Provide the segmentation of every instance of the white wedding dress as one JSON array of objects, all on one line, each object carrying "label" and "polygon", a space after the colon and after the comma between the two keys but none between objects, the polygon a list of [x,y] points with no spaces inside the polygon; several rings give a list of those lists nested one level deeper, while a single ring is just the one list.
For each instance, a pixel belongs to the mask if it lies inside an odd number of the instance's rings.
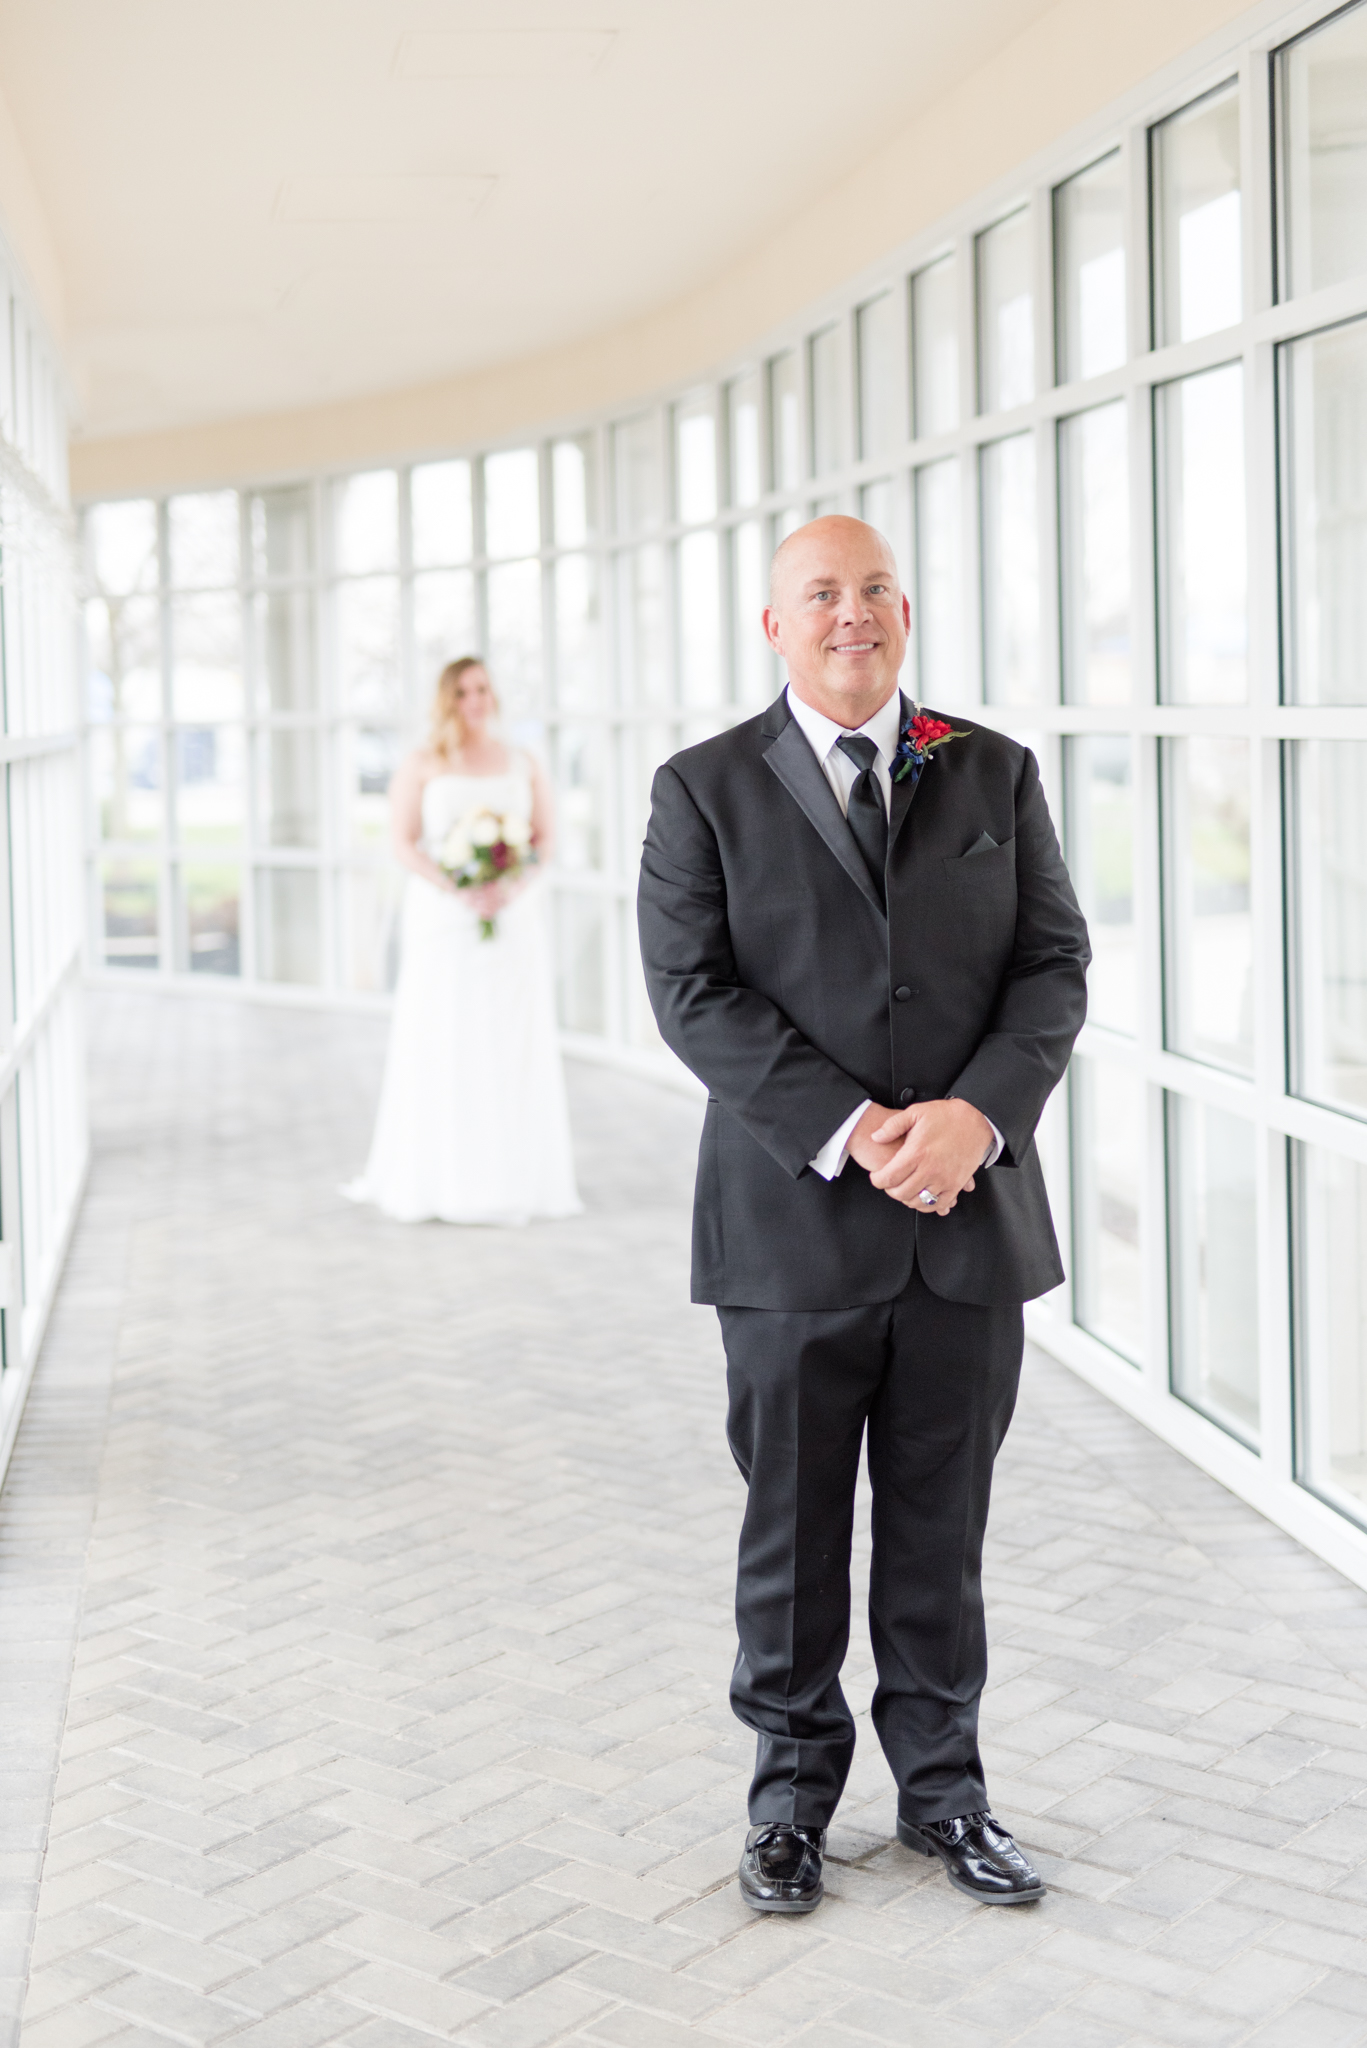
[{"label": "white wedding dress", "polygon": [[[509,1225],[579,1214],[562,1066],[556,1031],[544,882],[536,877],[496,919],[496,936],[486,940],[464,893],[452,894],[413,874],[407,881],[402,910],[400,966],[375,1132],[365,1173],[343,1192],[397,1220]],[[422,794],[423,845],[434,857],[454,825],[476,809],[531,818],[532,782],[525,759],[515,754],[510,771],[496,776],[436,775]]]}]

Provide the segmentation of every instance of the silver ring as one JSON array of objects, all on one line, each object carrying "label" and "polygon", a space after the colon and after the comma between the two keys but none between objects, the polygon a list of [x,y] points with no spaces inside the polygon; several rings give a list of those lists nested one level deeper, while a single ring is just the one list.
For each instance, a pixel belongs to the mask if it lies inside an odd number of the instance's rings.
[{"label": "silver ring", "polygon": [[919,1198],[922,1202],[930,1206],[935,1206],[937,1198],[929,1189],[923,1189],[920,1193]]}]

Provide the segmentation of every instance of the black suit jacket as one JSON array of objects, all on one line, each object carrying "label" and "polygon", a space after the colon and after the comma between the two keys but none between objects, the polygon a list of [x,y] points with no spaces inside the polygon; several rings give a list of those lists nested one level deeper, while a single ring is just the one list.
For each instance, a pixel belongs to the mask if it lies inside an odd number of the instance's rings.
[{"label": "black suit jacket", "polygon": [[[656,773],[642,863],[638,916],[647,983],[662,1037],[708,1088],[694,1208],[693,1299],[780,1310],[830,1309],[892,1300],[909,1282],[914,1259],[934,1292],[965,1303],[1010,1304],[1041,1295],[1064,1277],[1033,1135],[1084,1019],[1088,939],[1029,750],[992,730],[955,717],[956,737],[932,755],[914,789],[908,780],[892,785],[885,916],[839,805],[784,695],[761,716],[677,755]],[[1004,1136],[1005,1151],[946,1219],[916,1214],[879,1191],[852,1161],[833,1183],[810,1171],[809,1162],[864,1097],[895,1105],[955,1095],[974,1103]],[[972,851],[986,832],[996,847]]]}]

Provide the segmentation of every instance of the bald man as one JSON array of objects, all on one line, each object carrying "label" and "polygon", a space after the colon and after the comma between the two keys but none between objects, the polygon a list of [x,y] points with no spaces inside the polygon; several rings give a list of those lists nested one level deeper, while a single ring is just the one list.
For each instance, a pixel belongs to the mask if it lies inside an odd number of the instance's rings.
[{"label": "bald man", "polygon": [[739,1549],[732,1707],[758,1740],[740,1888],[756,1911],[803,1913],[820,1903],[826,1834],[853,1759],[855,1728],[838,1676],[847,1650],[854,1492],[864,1434],[873,1493],[870,1628],[878,1675],[871,1716],[897,1787],[897,1836],[912,1851],[941,1858],[952,1882],[978,1900],[1015,1905],[1042,1896],[1040,1878],[990,1809],[976,1732],[987,1661],[980,1565],[994,1459],[1014,1409],[1022,1352],[1022,1304],[1063,1279],[1033,1132],[1084,1019],[1088,941],[1029,751],[986,726],[918,711],[898,690],[910,616],[887,541],[855,519],[823,517],[790,535],[775,557],[764,631],[788,670],[786,690],[764,714],[675,756],[655,776],[639,894],[640,945],[661,1034],[708,1089],[694,1203],[693,1300],[717,1305],[728,1360],[728,1441],[748,1489]]}]

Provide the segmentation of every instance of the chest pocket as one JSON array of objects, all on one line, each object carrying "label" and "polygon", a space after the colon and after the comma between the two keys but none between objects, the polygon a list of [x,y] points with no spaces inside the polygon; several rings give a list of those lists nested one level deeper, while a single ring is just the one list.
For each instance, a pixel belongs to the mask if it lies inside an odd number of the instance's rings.
[{"label": "chest pocket", "polygon": [[942,922],[959,928],[972,945],[1008,942],[1014,933],[1016,909],[1015,838],[993,848],[942,861]]}]

